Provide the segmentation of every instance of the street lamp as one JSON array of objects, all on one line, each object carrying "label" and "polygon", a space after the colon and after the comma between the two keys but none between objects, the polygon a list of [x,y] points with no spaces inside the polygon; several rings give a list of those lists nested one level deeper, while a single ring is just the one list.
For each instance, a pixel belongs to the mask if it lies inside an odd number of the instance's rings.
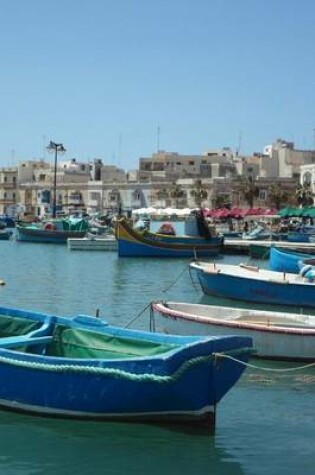
[{"label": "street lamp", "polygon": [[55,218],[56,216],[56,205],[57,189],[56,191],[57,183],[57,159],[58,153],[62,154],[66,152],[66,150],[63,145],[63,144],[50,141],[49,145],[45,148],[50,152],[54,152],[55,153],[54,164],[54,176],[53,197],[53,210],[52,217]]}]

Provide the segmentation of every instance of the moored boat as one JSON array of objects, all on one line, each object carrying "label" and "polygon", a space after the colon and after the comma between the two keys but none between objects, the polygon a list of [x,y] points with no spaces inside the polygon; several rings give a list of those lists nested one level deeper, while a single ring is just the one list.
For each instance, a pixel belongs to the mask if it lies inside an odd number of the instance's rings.
[{"label": "moored boat", "polygon": [[54,219],[39,223],[31,223],[27,225],[16,225],[16,238],[18,241],[22,241],[42,243],[66,244],[69,237],[84,237],[90,227],[86,220],[75,218],[71,218],[67,219]]},{"label": "moored boat", "polygon": [[[251,353],[251,338],[238,336],[217,338],[209,337],[182,337],[114,327],[99,318],[83,315],[71,317],[44,314],[36,312],[0,307],[0,404],[2,408],[47,416],[99,420],[112,420],[192,423],[211,429],[215,423],[215,406],[238,380]],[[232,354],[238,361],[231,359]]]},{"label": "moored boat", "polygon": [[301,269],[304,265],[315,265],[315,259],[314,255],[307,254],[295,252],[292,251],[279,249],[275,247],[270,248],[269,264],[269,268],[274,271],[283,272],[295,273],[299,273]]},{"label": "moored boat", "polygon": [[205,294],[246,301],[268,304],[287,305],[291,305],[299,307],[315,307],[315,285],[312,274],[303,276],[296,274],[277,272],[245,264],[235,265],[229,265],[205,262],[194,262],[189,265],[196,273],[202,289]]},{"label": "moored boat", "polygon": [[253,340],[253,345],[255,349],[255,357],[271,359],[315,362],[315,316],[280,312],[229,307],[175,302],[154,302],[151,306],[153,313],[154,323],[160,328],[167,333],[183,335],[209,335],[213,336],[230,335],[239,335],[250,336]]},{"label": "moored boat", "polygon": [[121,257],[187,257],[194,258],[204,256],[213,256],[218,254],[222,248],[224,239],[223,236],[215,235],[211,235],[210,231],[205,229],[205,234],[199,233],[180,235],[167,235],[146,231],[138,231],[130,226],[125,218],[120,218],[116,225],[116,236],[118,243],[118,255]]},{"label": "moored boat", "polygon": [[92,251],[117,251],[117,241],[114,235],[107,234],[101,235],[93,235],[88,233],[85,237],[81,238],[68,238],[67,242],[69,250]]}]

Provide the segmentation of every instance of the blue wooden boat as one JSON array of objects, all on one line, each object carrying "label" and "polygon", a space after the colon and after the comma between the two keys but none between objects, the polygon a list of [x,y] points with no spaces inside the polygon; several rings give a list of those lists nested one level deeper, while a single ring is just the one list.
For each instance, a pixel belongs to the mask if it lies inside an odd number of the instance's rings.
[{"label": "blue wooden boat", "polygon": [[67,244],[67,238],[81,238],[85,236],[89,228],[88,222],[83,219],[73,218],[67,219],[54,219],[40,223],[33,223],[26,225],[16,225],[16,238],[18,241],[22,241],[42,243]]},{"label": "blue wooden boat", "polygon": [[212,236],[210,233],[203,235],[198,234],[186,235],[167,235],[146,231],[139,231],[129,226],[125,218],[121,218],[117,223],[116,230],[116,236],[118,244],[118,255],[121,257],[188,257],[193,258],[205,256],[213,256],[218,254],[222,248],[224,239],[223,236],[216,235]]},{"label": "blue wooden boat", "polygon": [[301,307],[315,307],[315,284],[313,278],[313,271],[303,276],[298,274],[285,273],[262,269],[256,266],[244,265],[229,265],[201,262],[194,262],[189,265],[197,274],[201,286],[204,293],[221,297],[260,303],[268,304],[291,305]]},{"label": "blue wooden boat", "polygon": [[210,429],[214,427],[216,405],[236,382],[244,370],[245,365],[228,358],[232,355],[243,363],[247,361],[251,352],[251,338],[239,336],[221,337],[182,337],[120,328],[109,325],[100,318],[82,315],[73,317],[59,316],[9,308],[0,307],[0,408],[48,416],[97,420],[151,421],[161,423],[177,422],[197,424]]},{"label": "blue wooden boat", "polygon": [[305,254],[296,252],[282,250],[275,247],[270,247],[269,268],[274,271],[282,272],[295,273],[299,273],[301,269],[304,265],[315,265],[315,256],[309,254]]}]

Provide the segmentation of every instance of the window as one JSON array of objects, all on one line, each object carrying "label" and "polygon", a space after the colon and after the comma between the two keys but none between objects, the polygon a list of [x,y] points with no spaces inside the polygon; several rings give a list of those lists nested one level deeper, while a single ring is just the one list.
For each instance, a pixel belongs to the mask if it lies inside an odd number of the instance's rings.
[{"label": "window", "polygon": [[309,172],[305,172],[303,176],[303,185],[310,186],[311,184],[311,173]]},{"label": "window", "polygon": [[259,193],[259,200],[264,201],[266,200],[266,196],[267,196],[266,190],[260,190]]}]

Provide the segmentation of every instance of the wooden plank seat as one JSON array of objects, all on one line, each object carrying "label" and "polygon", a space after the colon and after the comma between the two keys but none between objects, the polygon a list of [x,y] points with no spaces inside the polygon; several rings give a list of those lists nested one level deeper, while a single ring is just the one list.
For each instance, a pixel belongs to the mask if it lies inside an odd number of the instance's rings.
[{"label": "wooden plank seat", "polygon": [[45,344],[51,342],[53,338],[53,336],[44,336],[32,337],[28,335],[23,335],[19,336],[15,336],[2,338],[0,340],[0,348],[12,348],[33,345]]}]

